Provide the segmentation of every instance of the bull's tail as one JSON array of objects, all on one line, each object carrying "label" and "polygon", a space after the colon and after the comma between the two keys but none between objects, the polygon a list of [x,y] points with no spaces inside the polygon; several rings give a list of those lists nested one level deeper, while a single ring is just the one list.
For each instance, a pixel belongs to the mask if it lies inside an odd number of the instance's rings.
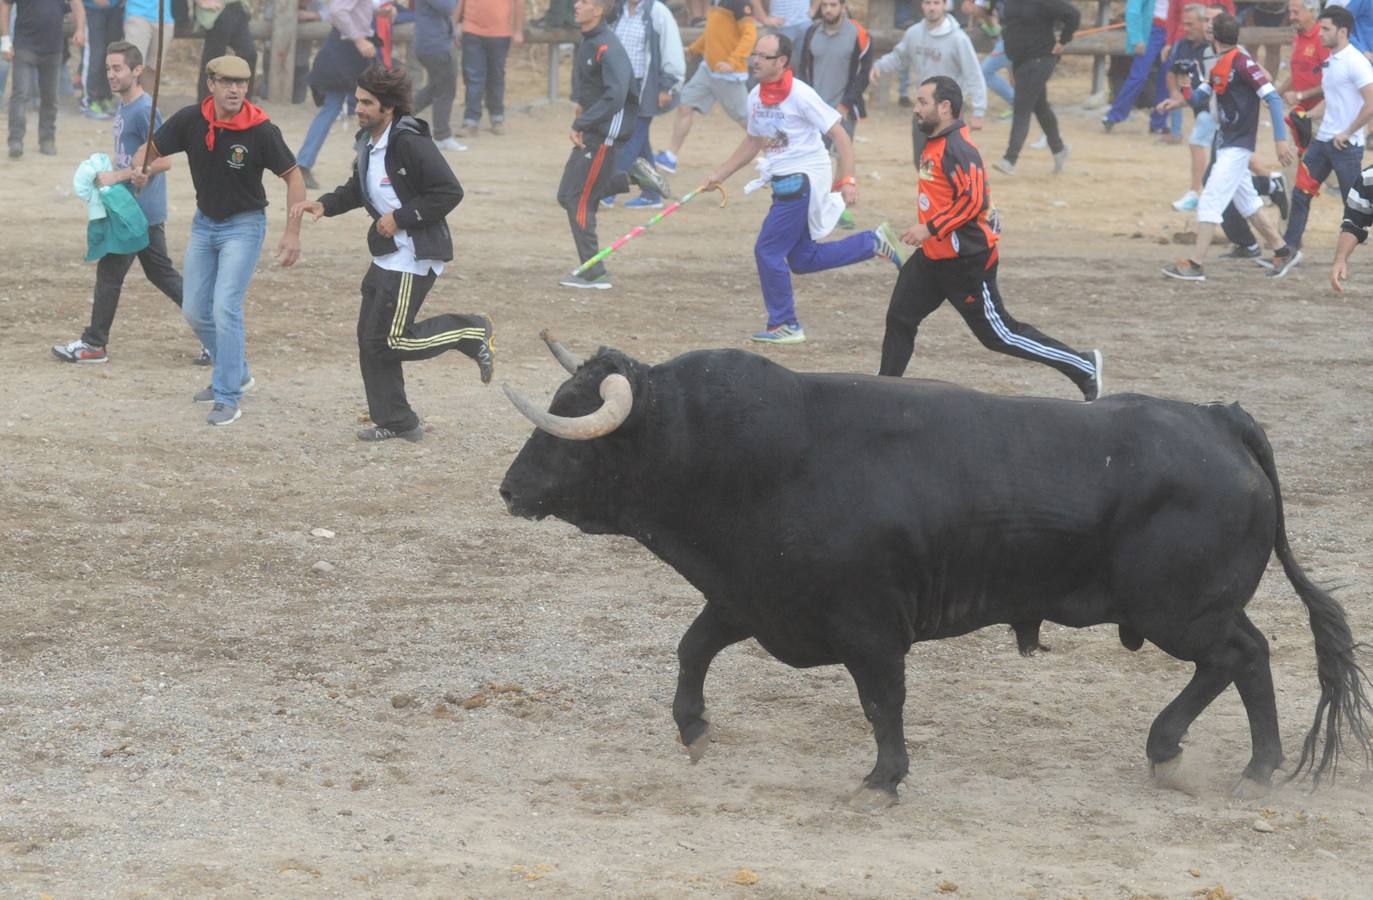
[{"label": "bull's tail", "polygon": [[[1371,684],[1358,660],[1365,652],[1365,646],[1355,641],[1342,606],[1329,592],[1312,581],[1296,561],[1286,534],[1282,498],[1271,446],[1262,428],[1236,404],[1230,408],[1240,418],[1244,442],[1272,484],[1276,508],[1275,549],[1286,575],[1307,608],[1314,637],[1321,693],[1312,725],[1305,738],[1300,759],[1289,777],[1294,779],[1309,769],[1316,785],[1328,769],[1333,778],[1344,749],[1344,738],[1346,730],[1356,740],[1367,764],[1373,760],[1373,737],[1368,718],[1373,712],[1365,685]],[[1323,725],[1325,734],[1323,745],[1319,747]]]}]

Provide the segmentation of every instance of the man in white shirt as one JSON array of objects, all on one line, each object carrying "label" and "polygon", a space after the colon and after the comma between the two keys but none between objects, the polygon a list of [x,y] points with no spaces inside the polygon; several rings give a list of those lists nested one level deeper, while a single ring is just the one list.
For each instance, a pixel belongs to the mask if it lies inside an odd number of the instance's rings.
[{"label": "man in white shirt", "polygon": [[477,361],[482,384],[490,382],[494,364],[491,320],[481,315],[443,314],[416,322],[417,312],[446,262],[453,258],[451,235],[444,217],[462,200],[463,190],[431,136],[428,124],[413,117],[411,86],[406,72],[372,65],[359,76],[356,92],[359,131],[352,175],[347,183],[313,201],[301,201],[290,209],[293,219],[310,212],[314,220],[364,207],[374,220],[367,237],[372,260],[362,286],[362,301],[357,329],[361,371],[373,426],[357,432],[358,440],[376,442],[398,437],[414,443],[423,437],[423,427],[406,398],[402,363],[436,356],[454,348]]},{"label": "man in white shirt", "polygon": [[[759,177],[748,185],[745,192],[769,184],[774,199],[753,248],[768,316],[767,328],[750,336],[755,343],[794,344],[807,340],[796,314],[790,274],[815,272],[844,266],[880,256],[900,266],[903,261],[895,234],[888,224],[835,241],[816,243],[832,231],[845,207],[857,205],[857,193],[852,146],[838,111],[827,105],[809,85],[794,77],[790,67],[793,45],[784,34],[773,34],[759,38],[750,57],[751,70],[758,83],[748,95],[747,134],[728,159],[708,176],[701,190],[714,188],[761,153],[765,154],[758,164]],[[823,137],[830,139],[838,157],[839,179],[835,179]]]},{"label": "man in white shirt", "polygon": [[[1304,163],[1317,190],[1332,171],[1336,174],[1342,196],[1348,196],[1360,173],[1365,143],[1365,127],[1373,116],[1373,64],[1350,43],[1350,33],[1354,26],[1354,18],[1346,8],[1330,5],[1319,17],[1321,44],[1332,51],[1325,64],[1320,85],[1302,92],[1308,97],[1324,96],[1325,112],[1317,135],[1305,152]],[[1269,275],[1280,277],[1296,265],[1301,256],[1300,248],[1313,196],[1300,182],[1293,193],[1285,240],[1294,252],[1282,265],[1272,268]]]}]

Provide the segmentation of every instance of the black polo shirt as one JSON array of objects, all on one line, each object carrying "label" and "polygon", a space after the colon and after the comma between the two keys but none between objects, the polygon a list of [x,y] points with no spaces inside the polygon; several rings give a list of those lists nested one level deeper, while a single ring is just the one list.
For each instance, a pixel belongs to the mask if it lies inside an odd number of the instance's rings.
[{"label": "black polo shirt", "polygon": [[214,149],[210,150],[206,144],[209,124],[198,105],[181,109],[156,131],[153,142],[160,156],[181,152],[187,153],[199,210],[211,219],[222,221],[240,213],[265,209],[268,205],[261,178],[265,168],[279,176],[285,174],[298,164],[277,127],[268,120],[241,131],[217,128]]},{"label": "black polo shirt", "polygon": [[16,15],[13,31],[13,41],[15,48],[42,55],[60,53],[64,43],[63,20],[69,9],[68,0],[12,0]]}]

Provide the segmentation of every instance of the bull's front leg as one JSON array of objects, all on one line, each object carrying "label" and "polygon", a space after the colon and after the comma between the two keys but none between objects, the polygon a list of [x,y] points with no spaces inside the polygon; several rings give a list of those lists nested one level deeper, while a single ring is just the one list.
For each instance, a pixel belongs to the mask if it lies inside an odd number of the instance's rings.
[{"label": "bull's front leg", "polygon": [[872,724],[878,753],[876,764],[849,802],[859,809],[875,809],[891,805],[897,801],[897,788],[908,772],[909,760],[905,745],[903,719],[905,693],[904,654],[874,654],[845,664],[855,681],[865,716]]},{"label": "bull's front leg", "polygon": [[708,599],[705,607],[685,633],[678,646],[679,666],[678,684],[673,704],[673,716],[678,727],[681,741],[694,764],[703,757],[709,743],[709,723],[705,716],[703,689],[707,671],[714,657],[726,647],[750,637],[749,632],[726,621]]}]

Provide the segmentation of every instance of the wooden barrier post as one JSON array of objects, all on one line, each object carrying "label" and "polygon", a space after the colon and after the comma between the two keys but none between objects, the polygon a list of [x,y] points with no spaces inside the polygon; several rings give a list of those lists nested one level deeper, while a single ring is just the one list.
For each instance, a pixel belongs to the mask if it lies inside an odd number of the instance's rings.
[{"label": "wooden barrier post", "polygon": [[277,0],[277,10],[272,22],[271,37],[271,53],[269,65],[268,99],[278,102],[290,103],[294,90],[295,62],[298,22],[294,0]]}]

